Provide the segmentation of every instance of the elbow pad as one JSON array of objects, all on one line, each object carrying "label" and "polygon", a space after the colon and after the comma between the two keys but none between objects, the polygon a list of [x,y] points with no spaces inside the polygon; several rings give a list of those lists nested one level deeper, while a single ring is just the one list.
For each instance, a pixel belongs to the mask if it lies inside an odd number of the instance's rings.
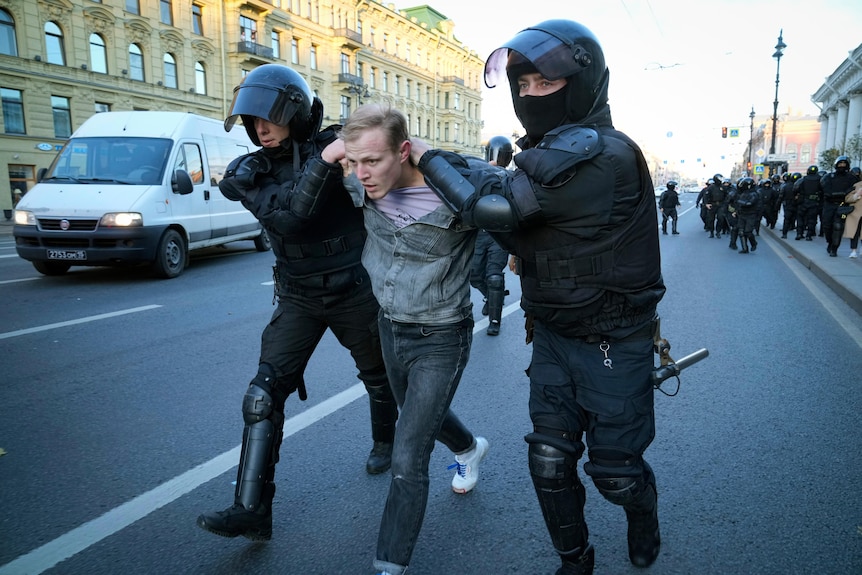
[{"label": "elbow pad", "polygon": [[476,226],[490,232],[506,232],[513,231],[516,225],[517,218],[513,210],[512,206],[506,198],[497,194],[490,194],[479,198],[476,202],[473,208],[473,219]]},{"label": "elbow pad", "polygon": [[312,158],[307,162],[302,176],[290,196],[290,210],[297,217],[303,219],[311,219],[315,217],[337,183],[341,181],[343,174],[339,165],[333,166],[318,158]]},{"label": "elbow pad", "polygon": [[474,199],[476,192],[475,187],[450,164],[442,156],[433,156],[427,162],[423,161],[426,155],[423,155],[420,168],[428,185],[452,212],[460,216],[465,207]]}]

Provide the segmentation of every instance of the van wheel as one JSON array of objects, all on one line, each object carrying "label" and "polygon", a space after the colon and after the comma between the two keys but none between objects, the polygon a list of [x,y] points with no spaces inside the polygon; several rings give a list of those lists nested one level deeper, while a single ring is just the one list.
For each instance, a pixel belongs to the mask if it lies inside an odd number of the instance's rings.
[{"label": "van wheel", "polygon": [[157,277],[169,279],[174,278],[181,274],[187,263],[188,255],[185,243],[182,237],[176,230],[168,229],[162,237],[156,252],[156,258],[152,263],[152,270]]},{"label": "van wheel", "polygon": [[65,274],[70,269],[71,265],[63,262],[47,261],[34,261],[32,263],[35,269],[42,274],[48,276],[59,276]]},{"label": "van wheel", "polygon": [[254,239],[254,243],[255,247],[258,252],[265,252],[271,250],[271,241],[265,229],[261,229],[261,233]]}]

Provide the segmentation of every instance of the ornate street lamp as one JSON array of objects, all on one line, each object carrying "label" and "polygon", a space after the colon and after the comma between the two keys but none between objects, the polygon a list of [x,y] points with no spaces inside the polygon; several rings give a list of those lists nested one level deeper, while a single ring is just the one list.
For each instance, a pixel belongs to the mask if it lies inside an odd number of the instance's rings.
[{"label": "ornate street lamp", "polygon": [[[783,41],[783,29],[781,29],[775,49],[776,50],[772,57],[777,60],[775,87],[775,94],[773,120],[771,141],[770,150],[770,154],[775,154],[775,147],[777,128],[778,89],[779,85],[780,60],[783,55],[783,51],[787,46]],[[770,177],[774,171],[774,167],[773,163],[770,163]]]},{"label": "ornate street lamp", "polygon": [[750,119],[750,134],[748,154],[748,167],[747,174],[749,177],[752,176],[751,170],[752,168],[752,159],[753,137],[753,123],[755,116],[755,112],[753,106],[749,115]]},{"label": "ornate street lamp", "polygon": [[369,92],[367,84],[351,83],[343,90],[351,94],[356,94],[358,102],[358,106],[362,106],[362,99],[363,97],[367,98],[373,95]]}]

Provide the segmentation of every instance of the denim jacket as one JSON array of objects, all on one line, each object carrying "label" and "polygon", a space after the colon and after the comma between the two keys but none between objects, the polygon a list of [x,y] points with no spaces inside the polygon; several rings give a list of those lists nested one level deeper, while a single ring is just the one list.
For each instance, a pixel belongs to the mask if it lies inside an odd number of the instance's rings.
[{"label": "denim jacket", "polygon": [[471,263],[478,229],[464,225],[444,204],[417,221],[400,228],[368,202],[363,189],[356,179],[348,178],[345,184],[356,206],[363,208],[365,226],[368,234],[362,256],[362,262],[371,279],[374,294],[386,318],[399,323],[434,325],[457,323],[472,316],[469,279]]}]

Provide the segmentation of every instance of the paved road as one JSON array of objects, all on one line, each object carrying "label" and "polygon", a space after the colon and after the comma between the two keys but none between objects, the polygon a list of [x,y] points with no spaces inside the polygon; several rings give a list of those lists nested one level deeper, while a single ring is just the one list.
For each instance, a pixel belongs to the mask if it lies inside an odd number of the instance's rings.
[{"label": "paved road", "polygon": [[[369,573],[388,478],[367,476],[362,468],[369,446],[367,405],[346,352],[328,335],[309,366],[309,402],[289,401],[289,421],[279,469],[273,542],[262,544],[217,538],[196,528],[193,520],[201,511],[229,505],[240,433],[239,400],[254,366],[260,330],[271,311],[268,266],[272,256],[237,247],[199,259],[177,280],[160,281],[114,270],[79,270],[61,278],[39,278],[28,264],[8,256],[11,244],[0,236],[0,356],[4,362],[0,399],[0,482],[0,575],[28,573],[283,573],[288,574]],[[734,573],[862,573],[860,425],[862,336],[858,314],[766,232],[757,253],[741,256],[705,236],[693,210],[680,217],[681,236],[662,236],[663,266],[668,292],[660,307],[664,335],[671,341],[674,358],[706,346],[711,357],[685,372],[677,396],[657,395],[657,438],[646,455],[658,475],[664,549],[649,574]],[[432,455],[431,499],[410,572],[417,575],[553,574],[556,564],[526,469],[528,347],[523,345],[520,312],[512,305],[497,338],[486,337],[479,323],[470,362],[453,409],[492,445],[477,490],[463,497],[449,491],[449,456],[442,447]],[[624,515],[588,485],[587,517],[597,555],[596,574],[646,573],[631,566],[626,557]],[[512,281],[507,305],[517,302],[517,284]],[[685,194],[683,212],[695,195]]]}]

